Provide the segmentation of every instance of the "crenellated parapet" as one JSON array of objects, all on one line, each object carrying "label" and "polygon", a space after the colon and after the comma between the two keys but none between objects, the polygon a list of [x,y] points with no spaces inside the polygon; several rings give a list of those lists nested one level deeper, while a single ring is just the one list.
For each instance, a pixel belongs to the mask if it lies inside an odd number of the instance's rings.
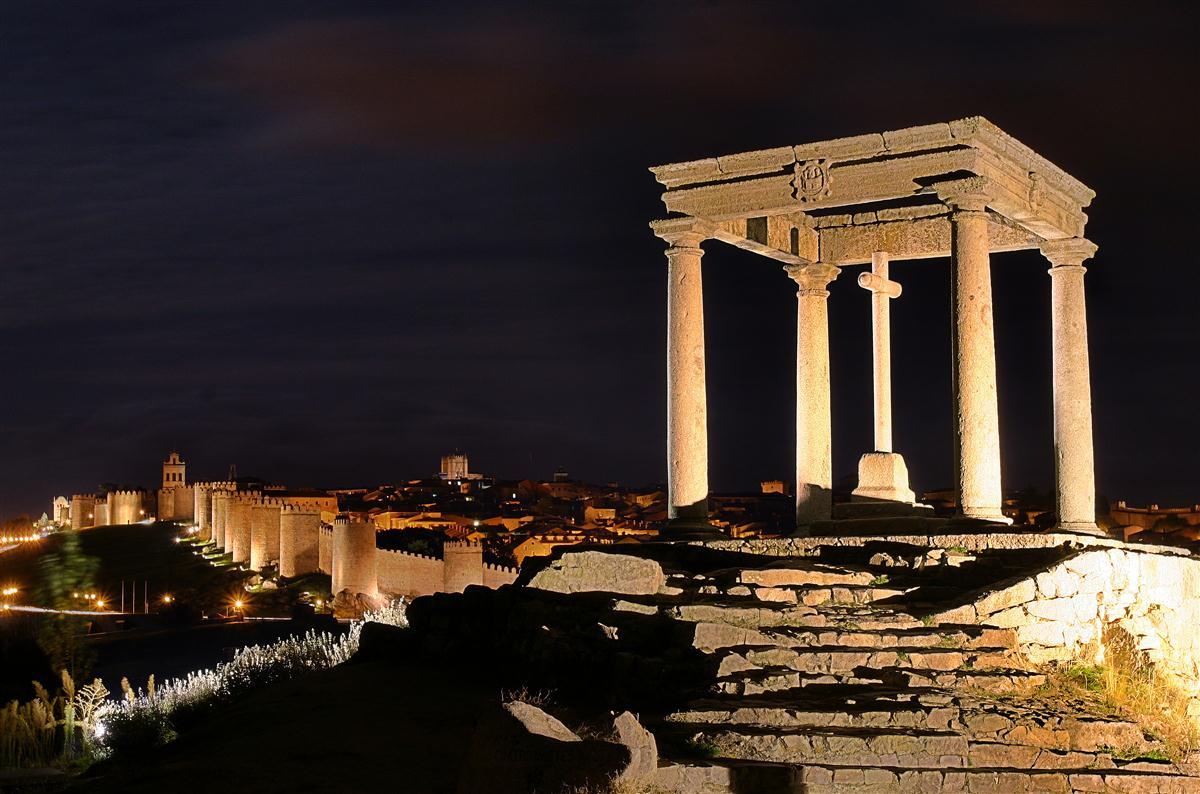
[{"label": "crenellated parapet", "polygon": [[332,529],[332,591],[335,596],[343,595],[375,597],[379,593],[376,552],[376,531],[373,524],[343,514],[336,517]]},{"label": "crenellated parapet", "polygon": [[94,512],[96,500],[95,494],[72,494],[70,501],[70,508],[71,528],[77,530],[95,526]]},{"label": "crenellated parapet", "polygon": [[147,493],[141,489],[119,489],[108,492],[106,499],[107,507],[107,523],[114,525],[129,525],[141,521],[145,516],[144,501]]}]

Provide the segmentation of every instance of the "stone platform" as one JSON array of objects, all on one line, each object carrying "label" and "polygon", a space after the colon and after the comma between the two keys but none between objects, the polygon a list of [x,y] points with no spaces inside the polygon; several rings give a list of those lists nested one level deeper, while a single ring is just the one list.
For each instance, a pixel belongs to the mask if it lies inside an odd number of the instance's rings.
[{"label": "stone platform", "polygon": [[1134,722],[1089,700],[1043,691],[1053,663],[1075,659],[1109,625],[1122,627],[1169,672],[1196,656],[1189,637],[1197,619],[1196,561],[1176,549],[1150,550],[1088,535],[972,532],[959,525],[920,528],[893,525],[887,534],[849,533],[823,538],[570,549],[526,568],[514,587],[417,599],[409,611],[413,652],[477,659],[537,689],[551,689],[574,709],[630,709],[656,736],[660,762],[644,790],[660,792],[810,792],[983,791],[1200,792],[1190,758],[1164,760],[1166,748]]},{"label": "stone platform", "polygon": [[1062,547],[1081,548],[1090,547],[1123,549],[1140,553],[1192,556],[1189,550],[1174,546],[1129,542],[1092,533],[1056,530],[1044,531],[1022,531],[984,521],[917,516],[863,518],[818,522],[813,525],[809,536],[763,539],[732,539],[704,541],[704,545],[716,549],[768,556],[812,556],[829,547],[857,547],[880,542],[912,545],[916,547],[978,551],[1000,549],[1012,550]]}]

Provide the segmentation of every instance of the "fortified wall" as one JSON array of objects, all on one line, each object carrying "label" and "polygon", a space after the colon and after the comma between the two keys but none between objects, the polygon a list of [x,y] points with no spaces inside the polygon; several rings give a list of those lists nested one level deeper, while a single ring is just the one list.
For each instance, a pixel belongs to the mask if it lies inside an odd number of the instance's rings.
[{"label": "fortified wall", "polygon": [[77,530],[91,527],[95,525],[94,511],[97,498],[92,494],[72,494],[70,502],[70,528]]},{"label": "fortified wall", "polygon": [[[444,545],[443,558],[397,550],[380,549],[374,546],[374,525],[362,524],[371,529],[371,543],[367,545],[365,531],[352,539],[344,529],[338,534],[339,523],[321,526],[318,553],[319,570],[334,577],[333,593],[349,588],[356,594],[384,594],[411,598],[438,593],[463,592],[468,586],[477,585],[494,589],[514,582],[519,572],[517,568],[483,562],[483,547],[478,543],[463,541],[447,541]],[[356,583],[357,591],[347,583]]]},{"label": "fortified wall", "polygon": [[[143,490],[119,490],[109,492],[107,496],[107,523],[114,525],[127,525],[137,523],[145,518],[144,502],[146,494]],[[97,525],[101,524],[97,520]]]},{"label": "fortified wall", "polygon": [[157,517],[161,520],[167,520],[190,521],[195,519],[195,485],[182,485],[169,488],[160,488],[157,492]]}]

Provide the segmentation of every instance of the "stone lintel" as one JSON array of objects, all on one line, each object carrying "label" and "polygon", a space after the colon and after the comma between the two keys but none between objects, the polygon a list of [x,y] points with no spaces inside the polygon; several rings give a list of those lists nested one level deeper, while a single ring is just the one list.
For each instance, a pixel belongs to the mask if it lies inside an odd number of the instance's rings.
[{"label": "stone lintel", "polygon": [[1039,246],[1043,254],[1055,267],[1074,266],[1081,266],[1083,262],[1093,257],[1098,249],[1098,245],[1085,238],[1078,237],[1043,241]]},{"label": "stone lintel", "polygon": [[[820,259],[841,266],[870,263],[874,251],[886,251],[892,261],[914,259],[949,257],[951,252],[951,226],[948,214],[935,217],[821,228],[817,231],[820,239]],[[989,213],[988,238],[990,251],[994,253],[1036,248],[1040,240],[1031,233],[1005,221],[1002,217]]]},{"label": "stone lintel", "polygon": [[669,210],[720,221],[789,213],[816,208],[847,206],[906,197],[926,191],[929,185],[946,174],[967,173],[988,178],[994,186],[988,205],[1044,239],[1081,236],[1087,218],[1083,211],[1095,195],[1089,188],[983,118],[973,117],[956,121],[660,166],[650,169],[666,190],[662,198]]},{"label": "stone lintel", "polygon": [[798,213],[792,216],[768,216],[728,221],[714,224],[715,228],[713,236],[720,241],[787,264],[805,264],[817,259],[819,248],[817,231],[811,227],[812,219]]}]

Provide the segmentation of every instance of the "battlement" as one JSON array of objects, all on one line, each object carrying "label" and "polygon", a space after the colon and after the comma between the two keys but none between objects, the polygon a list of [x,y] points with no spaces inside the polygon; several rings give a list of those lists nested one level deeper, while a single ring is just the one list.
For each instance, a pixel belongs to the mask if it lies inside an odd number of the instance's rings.
[{"label": "battlement", "polygon": [[484,567],[485,571],[493,571],[498,573],[509,574],[515,576],[519,573],[519,569],[517,567],[484,562]]},{"label": "battlement", "polygon": [[119,489],[117,490],[109,491],[107,495],[114,496],[144,496],[146,492],[144,489]]},{"label": "battlement", "polygon": [[377,548],[377,553],[424,560],[435,562],[442,562],[441,558],[435,556],[422,554],[403,550],[381,549]]},{"label": "battlement", "polygon": [[318,510],[311,506],[307,505],[292,503],[284,499],[280,500],[280,508],[283,513],[299,515],[308,515],[315,516],[319,514]]},{"label": "battlement", "polygon": [[96,495],[94,494],[72,494],[71,500],[96,500]]},{"label": "battlement", "polygon": [[464,540],[448,540],[443,543],[444,550],[449,552],[464,551],[482,550],[482,543],[478,541]]}]

